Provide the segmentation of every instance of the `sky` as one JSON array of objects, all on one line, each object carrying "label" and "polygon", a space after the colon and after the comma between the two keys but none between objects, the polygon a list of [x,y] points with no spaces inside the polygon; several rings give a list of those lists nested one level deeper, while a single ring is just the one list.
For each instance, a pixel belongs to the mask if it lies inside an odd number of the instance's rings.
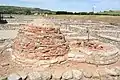
[{"label": "sky", "polygon": [[93,6],[95,7],[95,11],[97,12],[107,10],[120,10],[120,0],[0,0],[0,5],[5,5],[16,6],[31,7],[36,8],[47,9],[57,11],[62,11],[60,10],[65,11],[80,12],[86,11],[87,12],[93,11],[92,10]]}]

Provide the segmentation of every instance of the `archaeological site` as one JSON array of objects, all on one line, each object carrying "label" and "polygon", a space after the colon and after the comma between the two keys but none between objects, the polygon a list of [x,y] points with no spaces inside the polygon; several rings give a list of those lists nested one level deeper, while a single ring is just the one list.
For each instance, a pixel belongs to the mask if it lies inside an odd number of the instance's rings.
[{"label": "archaeological site", "polygon": [[2,24],[0,25],[5,27],[0,27],[0,80],[120,80],[120,51],[119,53],[120,45],[119,47],[120,41],[120,37],[119,33],[120,33],[118,26],[112,25],[106,22],[87,20],[67,19],[63,19],[52,17],[33,17],[30,19],[26,16],[22,22],[21,23],[13,19],[14,23],[15,24],[11,23],[13,21],[8,21],[8,24]]}]

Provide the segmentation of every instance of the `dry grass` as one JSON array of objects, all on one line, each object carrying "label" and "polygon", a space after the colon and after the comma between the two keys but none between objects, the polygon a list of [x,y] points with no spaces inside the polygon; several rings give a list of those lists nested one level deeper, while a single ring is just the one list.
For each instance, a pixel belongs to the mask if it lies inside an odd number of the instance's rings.
[{"label": "dry grass", "polygon": [[111,24],[117,24],[115,25],[119,24],[120,26],[119,22],[120,24],[120,16],[111,16],[97,15],[51,15],[48,17],[52,17],[62,19],[80,19],[87,20],[100,21],[107,22]]}]

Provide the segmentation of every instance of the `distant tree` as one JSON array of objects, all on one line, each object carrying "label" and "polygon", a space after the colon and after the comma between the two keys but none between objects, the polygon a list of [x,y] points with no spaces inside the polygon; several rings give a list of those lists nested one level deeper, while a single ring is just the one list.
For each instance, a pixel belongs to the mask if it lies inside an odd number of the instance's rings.
[{"label": "distant tree", "polygon": [[26,9],[25,12],[26,15],[31,15],[31,11],[28,9]]},{"label": "distant tree", "polygon": [[14,10],[9,10],[9,14],[13,14],[14,12]]},{"label": "distant tree", "polygon": [[94,12],[89,12],[88,15],[94,15]]},{"label": "distant tree", "polygon": [[59,15],[60,14],[67,14],[67,11],[58,11],[55,13]]},{"label": "distant tree", "polygon": [[40,11],[40,8],[34,8],[35,10]]},{"label": "distant tree", "polygon": [[109,12],[114,12],[111,10],[109,10]]},{"label": "distant tree", "polygon": [[66,14],[73,15],[73,12],[66,12],[68,13]]},{"label": "distant tree", "polygon": [[74,15],[80,15],[80,13],[79,12],[75,12]]},{"label": "distant tree", "polygon": [[88,15],[88,13],[86,12],[80,12],[81,15]]},{"label": "distant tree", "polygon": [[104,11],[105,14],[107,11]]},{"label": "distant tree", "polygon": [[102,15],[99,13],[94,13],[94,15]]}]

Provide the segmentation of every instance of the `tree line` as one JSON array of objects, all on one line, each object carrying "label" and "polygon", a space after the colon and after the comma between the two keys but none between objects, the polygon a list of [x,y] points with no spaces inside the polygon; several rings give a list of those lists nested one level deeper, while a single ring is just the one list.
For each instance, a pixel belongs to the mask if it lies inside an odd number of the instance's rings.
[{"label": "tree line", "polygon": [[107,15],[116,16],[120,16],[120,13],[114,13],[116,12],[110,13],[107,11],[95,13],[93,12],[72,12],[62,11],[58,11],[57,10],[56,15]]},{"label": "tree line", "polygon": [[38,14],[43,14],[58,15],[107,15],[116,16],[120,16],[120,11],[112,11],[112,10],[101,12],[93,13],[95,12],[74,12],[60,11],[52,11],[38,8],[31,8],[23,7],[9,6],[0,6],[0,12],[2,12],[4,14],[21,14],[28,15],[32,15],[37,13]]}]

